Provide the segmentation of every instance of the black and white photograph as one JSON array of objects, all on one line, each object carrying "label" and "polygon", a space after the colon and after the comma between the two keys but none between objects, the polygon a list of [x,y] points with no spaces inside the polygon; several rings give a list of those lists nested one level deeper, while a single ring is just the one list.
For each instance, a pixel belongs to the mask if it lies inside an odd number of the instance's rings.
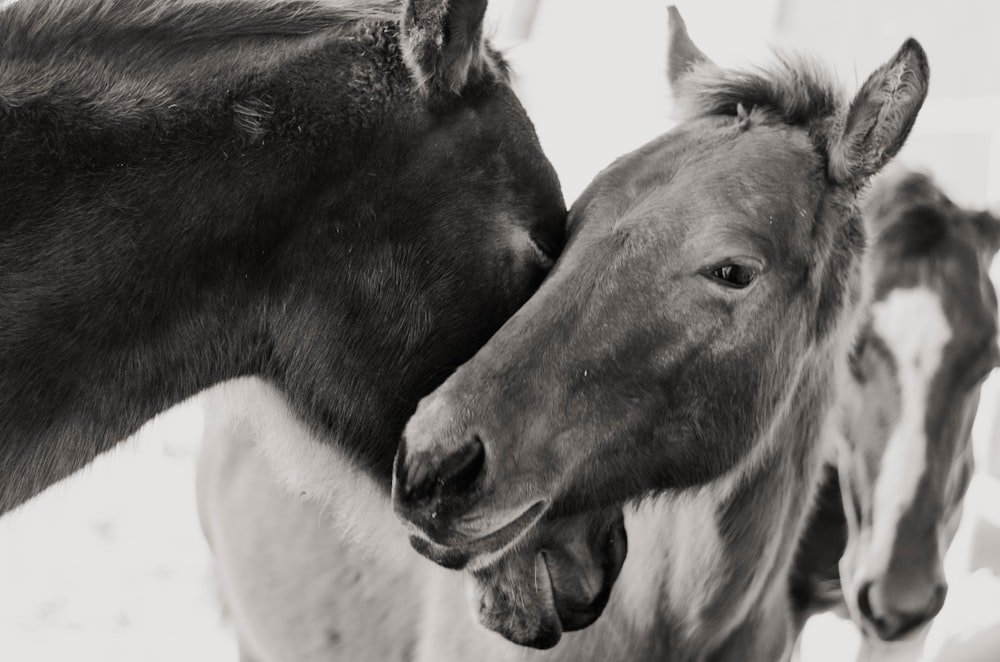
[{"label": "black and white photograph", "polygon": [[978,0],[0,0],[0,662],[998,662],[1000,649],[1000,2]]}]

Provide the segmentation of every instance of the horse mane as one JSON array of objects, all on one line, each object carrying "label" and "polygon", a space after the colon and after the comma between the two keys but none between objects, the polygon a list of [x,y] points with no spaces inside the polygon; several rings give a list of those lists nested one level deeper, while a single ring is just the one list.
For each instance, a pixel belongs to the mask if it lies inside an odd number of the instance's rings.
[{"label": "horse mane", "polygon": [[737,108],[741,105],[749,109],[768,112],[784,123],[794,126],[809,126],[835,116],[846,106],[842,88],[824,66],[809,58],[775,52],[772,65],[746,69],[724,69],[708,61],[697,63],[678,82],[677,104],[683,120],[708,115],[737,115]]},{"label": "horse mane", "polygon": [[189,47],[196,43],[225,41],[250,37],[304,35],[326,30],[349,27],[363,20],[392,20],[397,18],[398,0],[365,0],[349,3],[344,0],[76,0],[19,0],[0,11],[0,33],[3,37],[1,57],[44,55],[48,45],[55,44],[93,48],[99,45],[113,50],[117,41],[127,44],[140,40],[159,46]]},{"label": "horse mane", "polygon": [[[309,37],[346,33],[365,21],[385,22],[398,20],[398,0],[366,0],[348,4],[346,0],[19,0],[0,10],[0,112],[43,98],[121,99],[133,97],[154,100],[171,96],[164,88],[200,73],[220,84],[248,73],[272,67],[293,51],[287,44],[306,42]],[[262,47],[267,53],[241,53],[237,52],[252,46]]]}]

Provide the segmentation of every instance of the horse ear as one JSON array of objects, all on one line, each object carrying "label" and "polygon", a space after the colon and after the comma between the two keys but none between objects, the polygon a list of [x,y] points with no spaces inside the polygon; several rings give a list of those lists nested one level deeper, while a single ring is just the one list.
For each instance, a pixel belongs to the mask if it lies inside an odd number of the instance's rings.
[{"label": "horse ear", "polygon": [[972,222],[980,239],[988,257],[990,258],[1000,250],[1000,220],[988,211],[982,211],[972,215]]},{"label": "horse ear", "polygon": [[835,182],[843,184],[861,184],[878,171],[902,148],[926,96],[929,82],[929,67],[925,52],[918,42],[911,38],[906,41],[891,60],[876,70],[863,85],[850,106],[841,133],[833,136],[829,148],[829,176]]},{"label": "horse ear", "polygon": [[400,31],[401,50],[405,64],[419,87],[430,92],[459,93],[472,78],[482,73],[489,64],[483,37],[483,20],[488,0],[404,0]]},{"label": "horse ear", "polygon": [[695,65],[701,63],[711,63],[710,59],[693,43],[687,31],[686,25],[676,6],[671,5],[668,9],[669,25],[667,64],[667,73],[668,81],[676,94],[676,83]]}]

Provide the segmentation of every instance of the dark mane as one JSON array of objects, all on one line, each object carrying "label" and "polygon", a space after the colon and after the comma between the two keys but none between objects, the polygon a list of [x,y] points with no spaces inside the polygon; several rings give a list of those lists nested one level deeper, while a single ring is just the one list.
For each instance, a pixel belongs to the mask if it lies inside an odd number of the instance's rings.
[{"label": "dark mane", "polygon": [[20,0],[0,11],[0,112],[15,110],[42,98],[53,104],[73,100],[93,109],[108,105],[120,116],[129,116],[137,103],[152,107],[174,101],[180,90],[205,86],[205,80],[220,88],[243,77],[271,69],[310,44],[315,46],[324,35],[342,34],[358,27],[359,21],[395,21],[397,1],[371,0],[354,5],[306,0],[226,0],[218,2],[182,0]]},{"label": "dark mane", "polygon": [[97,51],[114,51],[120,47],[129,48],[138,43],[159,48],[179,47],[190,48],[195,44],[215,43],[248,37],[306,35],[325,30],[349,27],[361,20],[391,20],[396,17],[398,0],[364,0],[350,4],[344,0],[226,0],[219,2],[207,0],[28,0],[11,4],[0,13],[3,58],[15,54],[21,57],[43,56],[48,45],[57,44]]},{"label": "dark mane", "polygon": [[877,182],[870,195],[867,213],[873,231],[876,249],[892,256],[894,260],[925,259],[949,250],[954,242],[967,245],[974,252],[975,232],[965,215],[935,184],[929,175],[918,172],[907,172],[900,178],[889,177]]},{"label": "dark mane", "polygon": [[845,105],[843,93],[833,76],[819,64],[809,59],[776,53],[772,66],[744,70],[724,69],[710,62],[699,63],[678,82],[682,92],[677,95],[683,118],[705,115],[735,115],[737,106],[741,104],[748,109],[768,112],[783,122],[795,126],[809,125],[835,116]]}]

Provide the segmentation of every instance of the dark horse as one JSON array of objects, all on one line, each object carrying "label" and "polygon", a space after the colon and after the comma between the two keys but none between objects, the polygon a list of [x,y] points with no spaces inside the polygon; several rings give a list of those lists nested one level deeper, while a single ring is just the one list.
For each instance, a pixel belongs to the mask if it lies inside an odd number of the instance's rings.
[{"label": "dark horse", "polygon": [[792,596],[803,619],[815,611],[845,607],[866,635],[887,641],[903,637],[936,616],[947,592],[942,560],[957,528],[973,467],[971,432],[983,381],[1000,361],[997,339],[997,300],[988,269],[1000,245],[1000,222],[987,212],[964,209],[953,203],[928,176],[908,171],[879,181],[865,207],[865,219],[872,239],[870,253],[873,300],[850,360],[851,378],[840,398],[841,416],[835,462],[827,467],[826,479],[799,552],[792,577]]},{"label": "dark horse", "polygon": [[[473,560],[504,554],[505,565],[538,568],[540,590],[560,576],[525,543],[548,513],[568,514],[644,498],[629,529],[630,553],[603,618],[546,659],[780,659],[791,650],[787,573],[824,461],[823,431],[834,421],[832,405],[847,370],[847,357],[862,299],[864,230],[857,204],[859,193],[904,143],[926,95],[929,71],[923,49],[912,39],[869,77],[849,104],[822,69],[790,58],[767,70],[737,71],[716,67],[694,46],[674,10],[668,71],[684,120],[674,130],[616,161],[596,177],[570,211],[567,246],[544,284],[480,351],[419,405],[397,454],[393,490],[395,509],[409,522],[416,548],[444,563],[461,554]],[[437,624],[438,660],[476,649],[452,642],[453,616]],[[503,609],[483,613],[502,620]]]},{"label": "dark horse", "polygon": [[[127,437],[151,416],[213,384],[247,374],[265,379],[332,454],[334,448],[376,483],[381,498],[388,499],[392,463],[402,427],[418,401],[482,344],[538,286],[563,244],[565,209],[558,181],[508,83],[506,65],[481,37],[485,0],[413,0],[340,6],[311,1],[23,0],[0,10],[0,513],[11,509]],[[275,450],[295,475],[307,456],[287,444]],[[295,485],[302,493],[320,491],[322,475],[315,484]]]}]

